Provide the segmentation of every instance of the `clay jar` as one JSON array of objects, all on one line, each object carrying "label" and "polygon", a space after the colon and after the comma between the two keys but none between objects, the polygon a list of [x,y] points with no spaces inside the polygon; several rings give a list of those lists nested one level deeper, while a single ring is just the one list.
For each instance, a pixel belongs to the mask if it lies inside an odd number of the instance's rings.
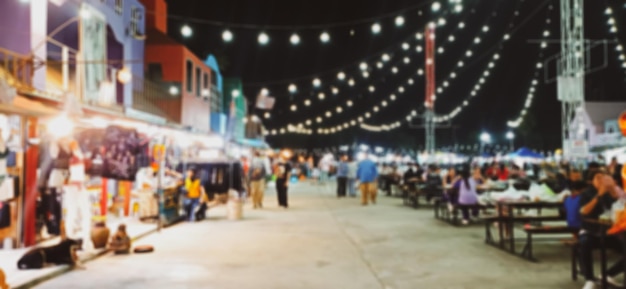
[{"label": "clay jar", "polygon": [[92,227],[91,235],[91,239],[95,248],[98,249],[105,248],[108,242],[108,241],[110,234],[110,229],[105,226],[107,225],[103,222],[97,222],[99,223],[95,223],[93,229]]}]

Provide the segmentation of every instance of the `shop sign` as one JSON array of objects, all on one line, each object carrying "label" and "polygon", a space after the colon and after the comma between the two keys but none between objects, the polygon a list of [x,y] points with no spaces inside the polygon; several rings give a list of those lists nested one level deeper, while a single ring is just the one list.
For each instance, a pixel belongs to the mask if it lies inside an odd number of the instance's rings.
[{"label": "shop sign", "polygon": [[567,157],[576,158],[586,158],[589,154],[589,149],[588,142],[585,140],[570,140],[566,143],[565,150],[565,154]]}]

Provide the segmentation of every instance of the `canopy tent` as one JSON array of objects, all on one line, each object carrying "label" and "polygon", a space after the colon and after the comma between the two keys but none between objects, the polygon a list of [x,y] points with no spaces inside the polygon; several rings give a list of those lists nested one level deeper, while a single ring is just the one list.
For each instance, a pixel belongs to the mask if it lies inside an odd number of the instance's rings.
[{"label": "canopy tent", "polygon": [[525,147],[523,147],[512,153],[508,156],[510,157],[531,158],[542,159],[545,157],[544,156],[529,149]]}]

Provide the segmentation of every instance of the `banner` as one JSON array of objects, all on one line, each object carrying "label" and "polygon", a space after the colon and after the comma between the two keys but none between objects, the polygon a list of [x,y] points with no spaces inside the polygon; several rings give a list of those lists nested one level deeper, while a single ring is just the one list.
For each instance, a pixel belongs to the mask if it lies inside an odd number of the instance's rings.
[{"label": "banner", "polygon": [[256,107],[259,109],[266,110],[271,110],[273,107],[275,103],[275,98],[273,97],[262,94],[257,95]]},{"label": "banner", "polygon": [[84,83],[83,92],[83,98],[87,103],[100,103],[99,96],[104,95],[101,91],[101,86],[106,85],[107,75],[106,69],[107,67],[107,42],[106,37],[107,29],[106,18],[99,11],[84,3],[82,9],[86,9],[91,17],[85,18],[81,21],[81,51],[84,62],[82,66],[84,74],[83,83]]}]

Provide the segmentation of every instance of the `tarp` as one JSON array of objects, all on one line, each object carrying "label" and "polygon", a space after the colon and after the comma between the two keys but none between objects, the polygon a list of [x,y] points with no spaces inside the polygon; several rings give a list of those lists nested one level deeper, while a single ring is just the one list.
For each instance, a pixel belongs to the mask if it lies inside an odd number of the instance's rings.
[{"label": "tarp", "polygon": [[529,149],[525,147],[523,147],[512,153],[508,156],[513,157],[533,158],[537,158],[542,159],[544,158],[544,156],[538,153],[536,153]]}]

